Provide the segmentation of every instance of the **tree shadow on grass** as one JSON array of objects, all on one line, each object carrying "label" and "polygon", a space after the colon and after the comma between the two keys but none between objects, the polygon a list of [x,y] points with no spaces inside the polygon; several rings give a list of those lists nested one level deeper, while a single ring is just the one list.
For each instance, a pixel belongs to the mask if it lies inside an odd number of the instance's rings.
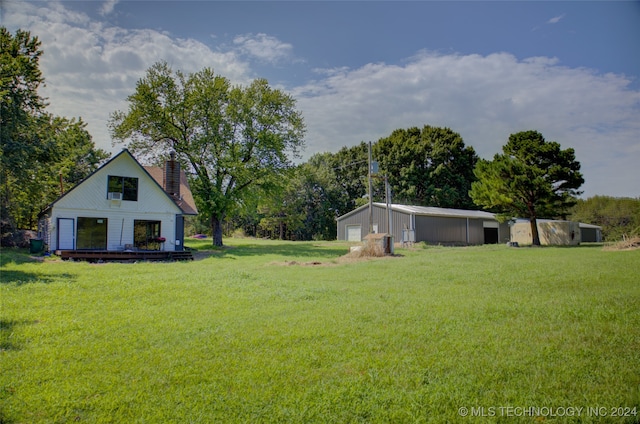
[{"label": "tree shadow on grass", "polygon": [[0,284],[5,284],[9,285],[14,284],[18,286],[33,283],[42,283],[47,284],[61,280],[71,280],[76,277],[68,273],[47,275],[37,272],[28,272],[17,269],[7,269],[9,264],[21,265],[28,263],[43,263],[37,258],[33,257],[28,254],[26,249],[3,249],[0,259]]},{"label": "tree shadow on grass", "polygon": [[4,319],[0,319],[0,352],[4,351],[17,350],[21,350],[23,346],[17,341],[12,337],[14,332],[14,328],[18,326],[33,325],[38,323],[38,321],[18,320]]},{"label": "tree shadow on grass", "polygon": [[37,283],[48,284],[62,280],[71,280],[75,278],[73,275],[69,274],[43,275],[39,273],[27,272],[16,270],[12,270],[0,269],[0,284],[21,286],[27,284],[32,284]]},{"label": "tree shadow on grass", "polygon": [[20,264],[34,262],[38,261],[31,256],[29,256],[28,249],[12,248],[2,248],[0,255],[0,267],[3,267],[11,263]]}]

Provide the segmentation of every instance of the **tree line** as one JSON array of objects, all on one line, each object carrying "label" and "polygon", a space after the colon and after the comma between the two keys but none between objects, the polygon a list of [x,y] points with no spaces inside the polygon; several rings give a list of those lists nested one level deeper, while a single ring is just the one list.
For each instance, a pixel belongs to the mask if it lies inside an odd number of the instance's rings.
[{"label": "tree line", "polygon": [[38,88],[45,82],[39,67],[39,60],[42,54],[41,44],[37,37],[32,37],[29,32],[18,30],[14,36],[5,27],[0,27],[0,230],[3,245],[11,245],[16,228],[32,229],[36,227],[38,214],[63,191],[72,187],[97,168],[109,155],[103,150],[96,148],[83,120],[54,116],[46,111],[47,103],[38,93]]},{"label": "tree line", "polygon": [[595,225],[601,226],[604,238],[609,241],[621,240],[625,237],[640,236],[640,198],[619,198],[599,195],[586,199],[579,199],[576,205],[572,208],[570,218],[576,221],[588,223]]},{"label": "tree line", "polygon": [[[305,123],[294,98],[281,90],[271,88],[265,79],[257,79],[247,86],[235,85],[209,68],[186,74],[161,61],[149,68],[128,99],[128,110],[112,112],[109,127],[114,145],[125,146],[144,163],[160,164],[173,152],[190,175],[190,184],[201,214],[191,223],[192,231],[210,234],[214,244],[221,247],[223,236],[239,230],[248,235],[294,240],[333,239],[337,236],[335,219],[368,201],[368,143],[362,142],[334,153],[317,153],[301,164],[295,164],[304,146]],[[386,175],[395,203],[465,209],[487,209],[505,217],[550,218],[567,217],[575,205],[574,216],[586,216],[584,202],[577,199],[583,179],[573,149],[562,149],[559,143],[545,140],[538,131],[525,131],[511,135],[502,152],[485,161],[451,129],[427,125],[396,130],[372,144],[373,155],[379,166],[379,175]],[[1,28],[2,112],[0,116],[2,167],[1,201],[3,227],[34,228],[38,214],[64,190],[71,187],[95,170],[109,155],[96,148],[81,119],[59,118],[46,113],[46,102],[36,92],[44,80],[37,63],[42,53],[38,39],[19,29],[14,36]],[[373,201],[384,201],[385,191],[382,178],[373,180]]]},{"label": "tree line", "polygon": [[[323,239],[330,240],[336,237],[336,218],[368,202],[368,143],[362,142],[350,147],[344,147],[335,153],[328,152],[315,154],[307,161],[292,168],[288,178],[278,192],[257,204],[245,214],[236,215],[232,228],[241,228],[247,235],[299,240]],[[473,170],[478,158],[473,148],[465,145],[460,135],[448,128],[440,128],[427,125],[421,128],[398,129],[389,136],[372,143],[372,154],[379,166],[377,177],[373,178],[372,201],[385,201],[384,175],[386,175],[395,203],[456,208],[476,208],[468,194],[474,179]]]}]

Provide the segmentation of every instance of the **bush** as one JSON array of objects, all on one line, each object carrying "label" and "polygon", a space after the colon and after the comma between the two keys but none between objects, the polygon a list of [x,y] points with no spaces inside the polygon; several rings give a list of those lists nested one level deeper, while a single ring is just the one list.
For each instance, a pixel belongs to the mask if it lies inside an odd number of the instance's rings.
[{"label": "bush", "polygon": [[37,238],[37,232],[30,230],[20,230],[15,228],[7,221],[2,221],[0,224],[0,245],[3,247],[9,247],[28,248],[30,245],[30,239]]}]

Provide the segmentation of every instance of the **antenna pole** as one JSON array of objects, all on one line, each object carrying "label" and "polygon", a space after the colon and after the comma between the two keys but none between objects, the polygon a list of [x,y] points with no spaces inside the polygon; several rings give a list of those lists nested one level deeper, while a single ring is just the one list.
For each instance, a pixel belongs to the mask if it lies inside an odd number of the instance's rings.
[{"label": "antenna pole", "polygon": [[369,234],[373,233],[373,212],[372,189],[372,144],[369,140],[368,147],[368,178],[369,212]]}]

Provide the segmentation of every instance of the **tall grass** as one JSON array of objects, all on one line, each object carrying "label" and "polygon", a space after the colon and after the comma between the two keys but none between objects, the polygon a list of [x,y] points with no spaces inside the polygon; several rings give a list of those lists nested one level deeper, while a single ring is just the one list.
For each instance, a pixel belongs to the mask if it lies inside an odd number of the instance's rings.
[{"label": "tall grass", "polygon": [[[244,239],[228,241],[232,247],[210,252],[210,257],[189,263],[94,264],[59,262],[31,262],[25,255],[2,252],[0,422],[33,423],[96,422],[329,422],[333,423],[476,422],[488,419],[471,416],[485,414],[493,422],[640,422],[632,410],[640,407],[640,251],[606,252],[599,247],[514,249],[501,246],[454,248],[397,249],[399,257],[343,262],[337,259],[349,250],[345,243],[292,243]],[[501,407],[584,408],[580,416],[551,416],[547,409],[534,416],[511,416]],[[630,408],[627,418],[611,417],[611,408]],[[586,413],[589,407],[608,408],[606,417]],[[202,253],[208,246],[203,242],[191,242]]]}]

